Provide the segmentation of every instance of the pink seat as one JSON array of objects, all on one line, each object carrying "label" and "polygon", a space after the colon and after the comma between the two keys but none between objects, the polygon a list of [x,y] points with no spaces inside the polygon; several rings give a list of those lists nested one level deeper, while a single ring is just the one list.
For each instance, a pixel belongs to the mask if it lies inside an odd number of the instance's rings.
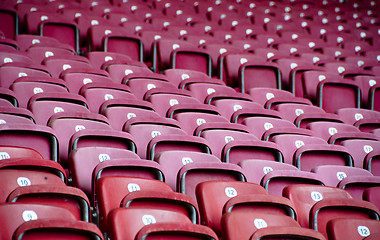
[{"label": "pink seat", "polygon": [[293,164],[295,167],[295,159],[294,159],[296,151],[301,147],[305,145],[316,144],[328,144],[320,138],[303,135],[289,134],[285,134],[283,135],[278,135],[273,137],[271,141],[275,143],[279,146],[282,151],[284,155],[284,162],[289,164]]},{"label": "pink seat", "polygon": [[312,122],[307,125],[307,129],[310,129],[313,133],[314,136],[319,137],[325,140],[326,141],[330,141],[330,139],[334,138],[336,134],[341,134],[350,132],[351,133],[355,133],[359,132],[359,130],[351,125],[346,124],[342,123],[326,122]]},{"label": "pink seat", "polygon": [[108,123],[108,120],[102,115],[84,112],[85,113],[75,112],[62,112],[53,115],[49,120],[48,125],[50,127],[55,131],[59,142],[59,154],[60,164],[66,167],[68,166],[68,155],[70,151],[69,146],[71,137],[75,133],[84,129],[101,129],[112,130]]},{"label": "pink seat", "polygon": [[111,82],[107,83],[89,83],[81,88],[80,93],[83,97],[85,97],[89,105],[89,110],[94,113],[99,113],[100,106],[107,100],[120,98],[123,99],[136,99],[135,95],[131,93],[130,88],[126,86],[118,84]]},{"label": "pink seat", "polygon": [[166,77],[160,74],[152,73],[131,73],[124,77],[121,84],[125,84],[131,88],[131,92],[139,99],[143,99],[146,92],[154,88],[164,88],[171,89],[175,90],[177,88],[172,84],[170,83]]},{"label": "pink seat", "polygon": [[112,82],[112,79],[110,79],[108,73],[103,70],[98,70],[93,68],[87,68],[89,67],[84,68],[70,68],[63,71],[61,77],[66,83],[71,93],[80,93],[80,89],[84,86],[89,83],[103,83],[107,84]]},{"label": "pink seat", "polygon": [[372,174],[376,176],[380,176],[379,159],[380,155],[379,150],[376,150],[372,152],[368,154],[367,154],[364,160],[364,168],[371,172]]},{"label": "pink seat", "polygon": [[153,105],[148,102],[142,100],[138,100],[128,99],[128,101],[121,99],[111,99],[104,102],[101,106],[99,110],[102,114],[106,116],[110,123],[111,127],[115,130],[123,130],[123,127],[126,121],[136,116],[140,117],[159,117],[158,113],[155,112]]},{"label": "pink seat", "polygon": [[264,176],[261,181],[261,185],[271,194],[281,196],[283,191],[285,187],[297,184],[308,184],[320,186],[324,185],[323,178],[316,174],[304,171],[290,170],[282,170],[278,169],[280,170],[275,170],[271,171]]},{"label": "pink seat", "polygon": [[29,110],[21,108],[17,108],[12,106],[8,107],[0,107],[0,120],[3,124],[8,123],[15,123],[34,124],[35,122],[34,117],[32,113]]},{"label": "pink seat", "polygon": [[216,106],[219,110],[222,116],[226,117],[227,119],[231,119],[232,115],[238,110],[246,108],[251,108],[263,109],[260,105],[253,101],[249,95],[235,92],[231,92],[230,89],[220,89],[220,91],[209,94],[205,99],[205,103]]},{"label": "pink seat", "polygon": [[241,123],[243,124],[249,128],[250,133],[256,136],[260,139],[263,139],[265,132],[271,129],[276,128],[296,128],[294,124],[289,121],[281,119],[274,118],[268,117],[248,117],[250,118],[245,118],[243,122]]},{"label": "pink seat", "polygon": [[355,167],[367,169],[365,161],[366,156],[372,152],[380,147],[380,143],[378,141],[361,139],[353,139],[349,140],[345,140],[340,144],[347,148],[353,157]]},{"label": "pink seat", "polygon": [[48,46],[43,46],[43,44],[35,44],[28,48],[26,52],[29,54],[32,59],[38,63],[41,63],[46,59],[50,57],[54,56],[62,58],[69,57],[71,57],[76,54],[68,49],[58,47]]},{"label": "pink seat", "polygon": [[171,107],[178,104],[185,104],[189,103],[194,104],[201,103],[196,98],[192,97],[190,93],[188,91],[180,89],[154,88],[152,89],[147,91],[144,96],[144,100],[148,101],[152,103],[156,110],[161,116],[166,117],[169,109]]},{"label": "pink seat", "polygon": [[32,77],[26,76],[22,77],[16,79],[10,88],[15,94],[19,103],[19,106],[23,108],[27,108],[29,99],[36,93],[45,92],[58,92],[67,93],[68,89],[64,80],[47,77]]},{"label": "pink seat", "polygon": [[276,144],[271,142],[254,140],[242,140],[236,139],[236,140],[229,142],[223,147],[222,154],[222,161],[224,162],[237,164],[242,161],[249,159],[258,159],[262,160],[283,162],[284,161],[282,152],[280,147]]},{"label": "pink seat", "polygon": [[378,104],[379,100],[380,93],[379,95],[380,89],[379,84],[374,84],[370,89],[369,96],[369,100],[368,100],[371,111],[372,110],[380,111],[380,105]]},{"label": "pink seat", "polygon": [[[161,223],[165,224],[176,223],[191,223],[191,221],[184,215],[176,212],[161,210],[140,209],[128,208],[120,208],[111,212],[108,217],[108,225],[110,226],[109,230],[110,236],[114,239],[118,239],[133,240],[140,231],[144,231],[144,227],[149,224],[153,222],[158,224]],[[129,226],[130,231],[125,231],[125,225]]]},{"label": "pink seat", "polygon": [[50,117],[59,112],[69,111],[74,112],[89,112],[88,107],[87,101],[83,97],[76,94],[68,93],[59,93],[55,92],[53,93],[39,93],[32,96],[29,101],[28,109],[35,115],[35,119],[37,124],[46,125],[48,122]]},{"label": "pink seat", "polygon": [[119,149],[108,147],[81,147],[70,152],[69,161],[69,168],[72,175],[73,185],[79,188],[85,192],[89,197],[92,192],[92,175],[93,171],[99,163],[107,160],[124,159],[140,159],[137,155],[131,151],[123,149]]},{"label": "pink seat", "polygon": [[253,101],[258,103],[264,106],[267,101],[273,98],[280,97],[285,99],[286,98],[293,98],[294,96],[293,94],[287,91],[283,90],[267,88],[251,88],[253,89],[248,89],[247,92],[252,97]]},{"label": "pink seat", "polygon": [[10,63],[2,64],[0,68],[0,87],[5,88],[9,88],[16,79],[22,76],[47,77],[51,77],[51,76],[48,70],[44,67],[39,65],[25,64],[17,63],[14,62]]},{"label": "pink seat", "polygon": [[306,171],[310,171],[314,167],[324,165],[329,165],[348,166],[353,167],[354,163],[353,159],[347,148],[341,146],[322,143],[323,144],[314,144],[306,145],[302,146],[295,151],[293,157],[293,164],[300,169]]},{"label": "pink seat", "polygon": [[52,57],[46,58],[42,63],[49,71],[53,77],[57,78],[62,77],[61,75],[65,70],[73,68],[82,68],[80,69],[86,68],[90,68],[92,67],[89,62],[87,58],[80,56],[74,56],[70,57],[66,56],[65,58],[61,58],[53,56]]},{"label": "pink seat", "polygon": [[44,159],[49,159],[58,162],[59,155],[58,151],[58,147],[59,143],[54,131],[50,128],[45,126],[30,124],[24,124],[9,123],[5,124],[0,124],[0,145],[6,146],[10,146],[25,147],[33,149],[40,153]]},{"label": "pink seat", "polygon": [[189,79],[197,80],[197,79],[201,81],[204,79],[206,80],[210,79],[208,75],[204,73],[195,70],[183,69],[167,69],[162,73],[166,76],[167,76],[169,82],[173,83],[176,87],[179,87],[182,81]]},{"label": "pink seat", "polygon": [[0,106],[3,107],[10,108],[19,106],[18,105],[18,101],[13,91],[6,88],[4,88],[0,87]]},{"label": "pink seat", "polygon": [[360,168],[344,166],[337,166],[326,165],[322,166],[319,166],[315,167],[310,171],[319,174],[324,180],[324,184],[325,182],[326,186],[337,187],[340,181],[341,181],[347,177],[356,176],[370,177],[373,176],[369,171]]},{"label": "pink seat", "polygon": [[135,117],[128,120],[124,126],[123,130],[131,134],[135,139],[138,154],[141,158],[145,159],[150,155],[147,155],[149,150],[148,149],[148,143],[156,137],[160,135],[179,135],[179,137],[186,134],[180,127],[177,121],[170,119],[159,117],[155,117],[147,119],[143,117]]},{"label": "pink seat", "polygon": [[222,161],[213,155],[204,153],[197,152],[183,151],[165,151],[159,153],[155,155],[154,161],[160,164],[161,168],[165,175],[165,182],[175,191],[180,187],[177,184],[177,177],[178,173],[183,166],[192,162],[210,162],[219,163]]},{"label": "pink seat", "polygon": [[104,68],[109,74],[112,80],[117,83],[121,83],[123,78],[128,75],[132,73],[151,73],[151,70],[145,66],[138,65],[134,64],[116,63],[108,65]]},{"label": "pink seat", "polygon": [[340,181],[338,185],[336,186],[338,187],[345,190],[351,194],[353,198],[360,200],[362,199],[363,193],[366,189],[373,187],[377,187],[380,186],[380,177],[376,176],[368,176],[356,175],[358,176],[353,176],[347,177]]},{"label": "pink seat", "polygon": [[217,157],[221,160],[223,148],[230,142],[237,140],[259,140],[254,135],[250,134],[245,126],[235,124],[219,122],[214,122],[212,123],[205,123],[201,125],[197,128],[195,133],[199,136],[207,140],[210,144],[211,152]]}]

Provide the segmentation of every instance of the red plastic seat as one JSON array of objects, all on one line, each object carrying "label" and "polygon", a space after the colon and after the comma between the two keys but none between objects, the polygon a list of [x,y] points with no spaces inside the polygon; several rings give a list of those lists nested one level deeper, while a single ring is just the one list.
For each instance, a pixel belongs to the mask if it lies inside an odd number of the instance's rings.
[{"label": "red plastic seat", "polygon": [[240,181],[245,182],[246,180],[241,168],[234,164],[211,162],[193,162],[183,166],[178,173],[177,178],[177,191],[188,195],[196,201],[196,188],[197,184],[207,181],[219,180],[232,181]]},{"label": "red plastic seat", "polygon": [[52,56],[53,57],[46,58],[42,63],[49,71],[53,77],[58,78],[62,77],[61,74],[65,72],[68,69],[77,69],[90,68],[92,67],[89,62],[87,58],[80,56],[74,56],[70,57],[66,56],[67,57],[63,58]]},{"label": "red plastic seat", "polygon": [[244,196],[248,194],[267,194],[264,188],[259,185],[251,183],[235,181],[208,181],[197,184],[196,191],[197,200],[199,208],[201,215],[201,220],[202,224],[207,226],[211,228],[220,235],[222,230],[220,221],[222,216],[224,206],[229,200],[238,196]]},{"label": "red plastic seat", "polygon": [[248,239],[254,234],[261,229],[267,228],[270,229],[284,227],[283,230],[285,233],[287,228],[300,228],[299,224],[295,220],[288,216],[280,215],[268,214],[262,213],[252,214],[252,212],[236,211],[237,212],[232,211],[232,212],[224,214],[222,218],[222,222],[223,236],[228,239],[233,240],[244,239]]},{"label": "red plastic seat", "polygon": [[[97,203],[99,214],[100,224],[100,228],[104,231],[109,228],[107,227],[107,222],[109,218],[109,214],[112,210],[120,207],[123,199],[130,193],[137,191],[162,191],[160,192],[172,191],[170,187],[166,184],[164,182],[152,179],[138,178],[134,177],[108,176],[100,179],[96,182]],[[147,211],[152,209],[146,208],[141,208]],[[137,207],[135,208],[131,207],[127,209],[138,209]],[[190,223],[190,219],[185,215],[184,215],[187,219]]]},{"label": "red plastic seat", "polygon": [[367,237],[380,232],[380,222],[375,220],[353,219],[332,219],[327,224],[327,234],[329,238],[333,240],[346,239],[355,239],[359,240]]},{"label": "red plastic seat", "polygon": [[47,219],[53,221],[59,221],[64,219],[64,221],[75,222],[75,218],[69,210],[60,207],[52,206],[47,206],[39,204],[26,204],[10,203],[6,204],[0,204],[0,218],[3,223],[3,227],[0,229],[2,238],[11,239],[18,227],[26,222],[33,222],[38,219],[42,220]]},{"label": "red plastic seat", "polygon": [[[181,223],[190,224],[191,222],[185,215],[175,212],[162,210],[146,209],[122,208],[114,210],[108,215],[108,221],[110,237],[113,239],[117,239],[134,240],[140,231],[143,231],[143,227],[147,225],[153,224],[152,227],[157,223],[157,224],[161,223],[165,224],[176,223]],[[125,231],[125,226],[129,226],[129,231]]]},{"label": "red plastic seat", "polygon": [[48,185],[34,184],[32,185],[19,187],[10,193],[7,198],[7,202],[12,202],[28,204],[40,204],[65,208],[71,212],[76,218],[78,220],[89,222],[91,221],[91,214],[90,203],[86,195],[79,189],[72,187],[63,186],[55,184]]},{"label": "red plastic seat", "polygon": [[137,234],[135,239],[140,239],[138,240],[147,239],[147,240],[154,239],[160,237],[167,239],[173,237],[178,238],[176,239],[187,238],[197,240],[217,240],[218,238],[216,234],[209,228],[205,226],[186,223],[156,223],[156,224],[144,226]]},{"label": "red plastic seat", "polygon": [[378,208],[380,207],[380,196],[379,191],[380,193],[380,187],[370,187],[372,188],[367,188],[363,193],[363,200],[364,200],[368,201],[372,203]]},{"label": "red plastic seat", "polygon": [[[92,239],[103,240],[103,236],[101,232],[95,224],[78,221],[72,221],[64,219],[58,219],[60,220],[52,219],[36,219],[38,220],[26,222],[20,225],[14,233],[13,235],[14,239],[49,239],[53,238],[58,240],[61,239],[71,239],[75,240],[86,239]],[[54,229],[54,231],[51,230]]]},{"label": "red plastic seat", "polygon": [[310,225],[313,229],[318,231],[327,237],[327,223],[331,220],[335,218],[344,218],[348,219],[352,218],[363,219],[370,219],[379,220],[380,215],[377,208],[372,204],[368,202],[360,200],[348,199],[341,199],[337,202],[336,199],[325,199],[314,204],[310,211]]},{"label": "red plastic seat", "polygon": [[376,176],[366,176],[359,175],[355,176],[351,176],[347,177],[340,181],[338,185],[336,186],[338,187],[345,190],[351,194],[353,198],[360,200],[362,199],[363,193],[366,189],[380,186],[380,177]]},{"label": "red plastic seat", "polygon": [[159,153],[155,155],[155,160],[160,166],[165,175],[165,181],[175,192],[179,188],[177,185],[177,177],[178,173],[183,166],[190,163],[195,162],[210,162],[219,163],[222,161],[213,155],[204,153],[197,152],[183,151],[165,151]]},{"label": "red plastic seat", "polygon": [[331,199],[337,202],[341,199],[351,199],[352,197],[344,190],[333,187],[318,186],[306,184],[301,184],[299,185],[294,185],[286,187],[283,192],[283,196],[289,198],[295,205],[297,213],[297,219],[300,225],[307,228],[311,227],[313,226],[308,224],[311,220],[309,216],[310,211],[315,204],[320,201]]},{"label": "red plastic seat", "polygon": [[63,58],[68,57],[68,58],[73,56],[76,54],[73,52],[69,50],[71,49],[62,48],[64,47],[45,46],[42,44],[35,44],[28,48],[26,51],[35,62],[40,63],[41,63],[46,59],[53,56]]},{"label": "red plastic seat", "polygon": [[358,129],[351,125],[346,124],[342,123],[326,122],[312,122],[307,125],[307,129],[310,129],[313,133],[314,136],[319,137],[323,139],[328,142],[330,142],[330,138],[331,139],[338,137],[333,135],[338,135],[346,133],[358,133],[359,131]]}]

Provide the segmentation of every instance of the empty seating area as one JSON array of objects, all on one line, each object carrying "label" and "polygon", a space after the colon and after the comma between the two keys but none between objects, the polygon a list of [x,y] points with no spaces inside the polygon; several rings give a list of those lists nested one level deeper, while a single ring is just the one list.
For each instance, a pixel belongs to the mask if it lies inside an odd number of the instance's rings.
[{"label": "empty seating area", "polygon": [[188,239],[218,240],[295,239],[324,240],[377,239],[380,235],[380,3],[375,0],[114,0],[5,0],[0,3],[0,239],[95,239],[99,240]]}]

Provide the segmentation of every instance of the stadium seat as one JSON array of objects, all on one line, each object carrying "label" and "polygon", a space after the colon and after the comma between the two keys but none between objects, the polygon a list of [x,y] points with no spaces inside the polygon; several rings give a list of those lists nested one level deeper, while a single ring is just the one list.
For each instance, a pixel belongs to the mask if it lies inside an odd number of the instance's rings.
[{"label": "stadium seat", "polygon": [[327,224],[327,236],[331,239],[335,240],[351,238],[349,239],[364,239],[362,238],[368,239],[365,237],[371,236],[376,233],[379,233],[380,222],[375,220],[353,219],[332,219]]},{"label": "stadium seat", "polygon": [[267,194],[264,188],[259,185],[251,183],[235,181],[224,181],[220,180],[218,181],[211,181],[203,182],[199,183],[196,187],[196,195],[200,213],[201,213],[201,223],[213,229],[216,233],[220,235],[222,230],[221,227],[220,222],[225,204],[231,199],[237,196],[244,196],[248,194],[253,194],[251,195],[260,194]]},{"label": "stadium seat", "polygon": [[[22,224],[17,228],[13,235],[14,238],[17,239],[48,239],[54,238],[55,239],[81,239],[85,238],[88,239],[92,239],[103,240],[103,236],[101,232],[96,225],[91,223],[87,223],[82,221],[72,221],[64,219],[38,219],[34,221],[29,221]],[[51,230],[54,229],[54,231]]]}]

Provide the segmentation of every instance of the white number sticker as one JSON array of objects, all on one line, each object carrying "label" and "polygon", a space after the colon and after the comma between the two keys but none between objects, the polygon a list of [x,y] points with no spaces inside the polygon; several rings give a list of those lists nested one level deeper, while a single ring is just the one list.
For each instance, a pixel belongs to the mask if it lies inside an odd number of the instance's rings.
[{"label": "white number sticker", "polygon": [[54,113],[63,112],[64,112],[64,109],[60,107],[55,107],[54,109]]},{"label": "white number sticker", "polygon": [[182,164],[185,165],[186,165],[193,162],[193,160],[189,157],[183,157],[182,160]]},{"label": "white number sticker", "polygon": [[154,137],[158,136],[162,134],[158,131],[152,131],[151,134],[152,138],[156,138]]},{"label": "white number sticker", "polygon": [[41,93],[43,93],[44,92],[42,88],[36,87],[33,89],[34,94]]},{"label": "white number sticker", "polygon": [[225,142],[228,143],[234,140],[235,139],[231,136],[225,136]]},{"label": "white number sticker", "polygon": [[31,210],[25,210],[24,212],[23,210],[22,217],[25,222],[27,222],[33,220],[37,220],[38,218],[37,213],[35,211]]},{"label": "white number sticker", "polygon": [[76,124],[75,129],[76,132],[86,129],[85,126],[81,125],[77,125]]},{"label": "white number sticker", "polygon": [[127,189],[128,187],[128,191],[131,192],[139,191],[141,190],[139,185],[134,183],[129,183]]},{"label": "white number sticker", "polygon": [[263,167],[263,170],[264,174],[268,174],[269,172],[273,171],[273,168],[266,166],[268,167]]},{"label": "white number sticker", "polygon": [[127,115],[127,119],[130,119],[137,116],[136,115],[135,113],[128,113]]},{"label": "white number sticker", "polygon": [[273,124],[272,124],[268,122],[267,121],[264,125],[265,130],[269,130],[269,129],[273,128]]},{"label": "white number sticker", "polygon": [[104,98],[106,101],[112,99],[114,99],[113,95],[109,94],[105,94]]},{"label": "white number sticker", "polygon": [[330,135],[333,135],[339,132],[338,131],[336,128],[332,127],[331,126],[328,130],[328,131]]},{"label": "white number sticker", "polygon": [[29,180],[27,177],[19,177],[17,180],[18,185],[22,187],[23,186],[30,186],[31,184],[30,178]]},{"label": "white number sticker", "polygon": [[107,161],[105,160],[110,160],[111,159],[109,155],[105,153],[103,154],[99,154],[98,158],[100,162]]},{"label": "white number sticker", "polygon": [[197,125],[199,126],[207,122],[205,121],[207,120],[200,118],[198,118],[196,121]]},{"label": "white number sticker", "polygon": [[215,89],[213,88],[208,88],[207,91],[208,96],[209,95],[215,92]]},{"label": "white number sticker", "polygon": [[10,157],[10,155],[6,152],[0,152],[0,160],[7,159],[11,158]]},{"label": "white number sticker", "polygon": [[368,237],[370,235],[370,231],[368,227],[364,226],[359,226],[358,225],[357,230],[360,236],[364,237]]},{"label": "white number sticker", "polygon": [[169,103],[171,107],[172,106],[179,104],[178,100],[176,99],[170,99]]},{"label": "white number sticker", "polygon": [[255,219],[254,221],[254,225],[257,229],[266,228],[267,226],[267,224],[265,220],[261,219]]},{"label": "white number sticker", "polygon": [[299,116],[305,113],[304,112],[302,109],[296,109],[295,112],[296,116]]},{"label": "white number sticker", "polygon": [[297,140],[295,141],[295,145],[298,149],[299,148],[305,145],[303,141],[299,140]]},{"label": "white number sticker", "polygon": [[154,216],[150,215],[144,215],[142,218],[143,223],[144,225],[148,225],[156,223],[156,218],[155,220]]},{"label": "white number sticker", "polygon": [[347,177],[346,173],[344,172],[337,172],[337,176],[336,174],[338,180],[340,180],[340,181]]},{"label": "white number sticker", "polygon": [[323,198],[322,194],[321,193],[316,191],[312,191],[311,194],[312,201],[313,200],[317,202],[322,200]]},{"label": "white number sticker", "polygon": [[241,105],[236,104],[236,105],[233,106],[234,112],[235,112],[243,108]]},{"label": "white number sticker", "polygon": [[364,152],[368,154],[369,153],[373,151],[373,147],[369,145],[365,145],[363,148]]},{"label": "white number sticker", "polygon": [[237,196],[237,192],[235,188],[231,187],[226,187],[225,190],[225,194],[229,197],[231,198]]}]

